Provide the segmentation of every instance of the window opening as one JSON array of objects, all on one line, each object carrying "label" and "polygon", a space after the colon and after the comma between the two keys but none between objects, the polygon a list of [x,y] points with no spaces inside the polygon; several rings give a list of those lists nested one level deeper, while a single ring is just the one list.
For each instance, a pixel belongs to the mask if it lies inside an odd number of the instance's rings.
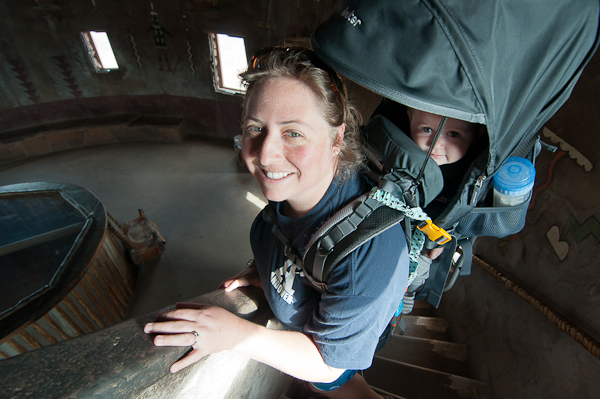
[{"label": "window opening", "polygon": [[215,91],[228,94],[240,94],[245,92],[245,88],[237,74],[246,70],[248,66],[244,39],[240,37],[236,37],[223,34],[210,34],[209,38],[213,68],[213,74]]},{"label": "window opening", "polygon": [[85,45],[92,64],[96,72],[101,73],[105,73],[119,68],[110,41],[106,32],[90,31],[88,32],[81,32],[81,36]]}]

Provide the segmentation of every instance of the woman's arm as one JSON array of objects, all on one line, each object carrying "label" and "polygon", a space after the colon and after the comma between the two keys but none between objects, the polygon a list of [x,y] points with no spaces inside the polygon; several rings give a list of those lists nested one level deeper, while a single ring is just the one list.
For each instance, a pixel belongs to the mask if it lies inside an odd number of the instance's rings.
[{"label": "woman's arm", "polygon": [[237,288],[247,286],[255,286],[264,290],[263,286],[258,273],[256,265],[252,259],[246,268],[237,273],[236,275],[230,278],[225,280],[219,287],[219,289],[223,289],[227,292],[230,292]]},{"label": "woman's arm", "polygon": [[[296,378],[313,382],[331,382],[336,380],[344,371],[326,365],[311,338],[301,332],[272,330],[243,319],[219,307],[199,304],[178,304],[178,309],[167,312],[159,316],[158,322],[147,324],[144,329],[145,333],[159,334],[153,339],[156,346],[192,346],[193,350],[187,356],[173,364],[170,370],[174,373],[196,362],[207,355],[225,350],[229,350],[242,354],[279,370]],[[197,341],[192,331],[198,332]]]}]

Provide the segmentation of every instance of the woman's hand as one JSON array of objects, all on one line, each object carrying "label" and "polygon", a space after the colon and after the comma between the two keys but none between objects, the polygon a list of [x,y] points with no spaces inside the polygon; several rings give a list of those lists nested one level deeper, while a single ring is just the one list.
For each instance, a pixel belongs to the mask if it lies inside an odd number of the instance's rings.
[{"label": "woman's hand", "polygon": [[255,286],[263,289],[263,287],[255,264],[252,264],[238,273],[233,277],[226,280],[218,287],[223,289],[227,292],[230,292],[237,288],[247,286]]},{"label": "woman's hand", "polygon": [[235,348],[237,344],[245,338],[245,333],[248,321],[244,320],[222,308],[210,305],[191,303],[178,303],[176,309],[159,315],[156,322],[146,324],[143,331],[148,334],[158,334],[154,339],[155,346],[192,346],[192,350],[189,354],[172,365],[170,371],[174,373],[196,362],[207,355]]},{"label": "woman's hand", "polygon": [[153,341],[156,346],[192,346],[192,352],[172,365],[170,371],[174,373],[196,362],[207,355],[225,350],[230,350],[275,368],[296,378],[309,381],[324,382],[335,381],[345,370],[330,367],[325,364],[321,355],[310,337],[298,331],[273,330],[245,320],[219,307],[204,304],[178,303],[176,309],[159,315],[156,322],[146,324],[143,331],[148,334],[157,334]]}]

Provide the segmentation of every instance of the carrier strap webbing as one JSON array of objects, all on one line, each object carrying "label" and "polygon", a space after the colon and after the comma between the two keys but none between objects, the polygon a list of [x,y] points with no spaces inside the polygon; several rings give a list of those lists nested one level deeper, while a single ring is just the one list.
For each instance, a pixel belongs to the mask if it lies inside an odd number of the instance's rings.
[{"label": "carrier strap webbing", "polygon": [[[455,237],[452,237],[452,241],[444,246],[445,248],[441,255],[431,263],[430,276],[427,280],[425,286],[421,292],[425,293],[429,292],[428,301],[431,305],[437,308],[441,300],[446,284],[452,263],[452,259],[457,247],[457,242]],[[426,289],[429,285],[430,290]]]},{"label": "carrier strap webbing", "polygon": [[262,215],[263,219],[272,225],[272,232],[284,245],[284,252],[287,257],[296,265],[301,265],[301,259],[296,250],[294,249],[281,229],[274,210],[270,203],[264,209]]},{"label": "carrier strap webbing", "polygon": [[461,276],[470,275],[471,273],[471,268],[473,256],[473,244],[474,238],[470,237],[466,237],[458,240],[458,246],[460,246],[462,250],[462,255],[463,261],[460,273]]},{"label": "carrier strap webbing", "polygon": [[[430,217],[419,207],[409,207],[402,198],[399,198],[394,196],[388,192],[374,187],[371,192],[370,196],[376,199],[389,207],[400,211],[407,217],[413,220],[420,220],[418,221],[430,220]],[[412,284],[415,278],[419,255],[422,251],[425,242],[426,236],[420,229],[414,229],[410,242],[409,255],[410,261],[408,285]]]}]

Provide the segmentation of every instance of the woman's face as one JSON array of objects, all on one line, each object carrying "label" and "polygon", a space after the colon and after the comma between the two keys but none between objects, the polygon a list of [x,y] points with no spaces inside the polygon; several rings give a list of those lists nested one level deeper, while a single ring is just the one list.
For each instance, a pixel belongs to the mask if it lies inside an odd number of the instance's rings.
[{"label": "woman's face", "polygon": [[242,155],[247,167],[259,183],[263,193],[267,199],[278,202],[287,201],[289,205],[292,216],[299,217],[309,212],[320,200],[327,190],[336,172],[337,158],[343,138],[343,125],[332,128],[325,119],[317,105],[317,99],[313,92],[306,84],[291,78],[270,78],[255,86],[247,99],[246,112],[243,128]]}]

